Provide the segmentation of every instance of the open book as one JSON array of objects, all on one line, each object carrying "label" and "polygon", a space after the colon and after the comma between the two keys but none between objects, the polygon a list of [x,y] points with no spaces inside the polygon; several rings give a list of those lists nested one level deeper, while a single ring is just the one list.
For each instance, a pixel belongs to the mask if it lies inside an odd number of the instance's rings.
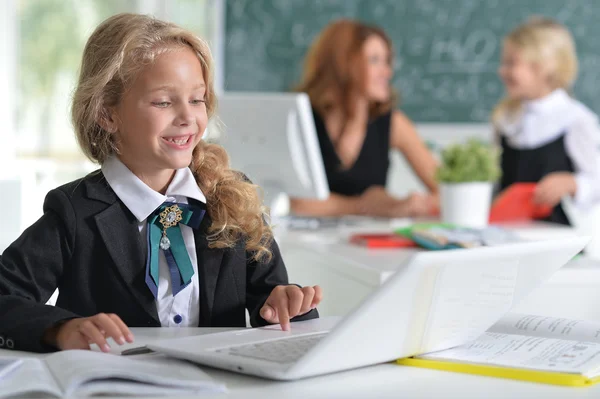
[{"label": "open book", "polygon": [[43,358],[23,358],[20,366],[0,381],[0,398],[19,396],[31,397],[37,395],[60,397],[104,395],[149,396],[172,395],[189,395],[202,393],[225,392],[225,386],[215,382],[195,365],[183,361],[167,358],[161,355],[145,355],[134,358],[82,350],[61,351]]},{"label": "open book", "polygon": [[515,314],[508,314],[501,319],[485,333],[473,342],[443,351],[430,353],[412,358],[398,360],[399,364],[459,372],[540,382],[560,385],[585,386],[600,382],[600,323],[560,318]]}]

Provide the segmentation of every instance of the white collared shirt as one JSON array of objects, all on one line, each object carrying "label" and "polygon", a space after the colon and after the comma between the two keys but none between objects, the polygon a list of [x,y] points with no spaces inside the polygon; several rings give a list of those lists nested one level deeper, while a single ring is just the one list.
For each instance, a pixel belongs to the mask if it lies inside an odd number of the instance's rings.
[{"label": "white collared shirt", "polygon": [[564,134],[565,149],[574,166],[577,191],[574,199],[577,206],[581,208],[587,208],[600,200],[600,128],[597,115],[580,102],[571,97],[563,89],[557,89],[545,97],[530,101],[524,102],[518,118],[507,117],[495,123],[497,130],[504,136],[511,147],[518,149],[534,149],[554,141]]},{"label": "white collared shirt", "polygon": [[[189,168],[184,168],[177,170],[164,195],[151,189],[134,174],[115,156],[110,156],[102,166],[102,171],[108,183],[119,198],[138,220],[140,233],[145,241],[147,236],[147,229],[146,220],[151,213],[166,201],[185,203],[191,198],[206,203],[206,199]],[[172,293],[172,288],[168,266],[163,252],[159,250],[159,281],[156,302],[159,319],[162,327],[197,327],[199,323],[200,304],[199,296],[198,264],[193,229],[188,226],[181,224],[181,231],[194,272],[191,283],[183,289],[174,297]]]}]

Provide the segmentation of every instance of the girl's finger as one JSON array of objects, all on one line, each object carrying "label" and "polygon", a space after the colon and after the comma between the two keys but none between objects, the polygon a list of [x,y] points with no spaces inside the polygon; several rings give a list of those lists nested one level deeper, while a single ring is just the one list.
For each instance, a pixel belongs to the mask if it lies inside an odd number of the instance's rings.
[{"label": "girl's finger", "polygon": [[316,307],[321,301],[323,296],[321,287],[318,285],[317,285],[313,287],[315,292],[315,294],[313,299],[311,308],[316,308]]},{"label": "girl's finger", "polygon": [[110,314],[108,315],[117,326],[120,329],[121,333],[125,338],[127,342],[131,343],[134,341],[134,337],[132,333],[128,327],[121,319],[118,315],[114,314]]},{"label": "girl's finger", "polygon": [[299,287],[292,285],[293,286],[288,286],[285,292],[288,298],[288,307],[289,317],[292,318],[299,314],[302,307],[303,301],[303,296],[304,296],[303,292]]},{"label": "girl's finger", "polygon": [[90,319],[85,319],[79,326],[79,332],[86,337],[88,341],[90,341],[95,344],[104,352],[110,352],[110,347],[107,342],[104,336],[94,322]]},{"label": "girl's finger", "polygon": [[279,322],[283,331],[290,331],[289,320],[290,320],[288,306],[288,299],[287,295],[283,295],[278,297],[277,301],[274,305],[277,312]]},{"label": "girl's finger", "polygon": [[106,332],[102,335],[106,337],[106,338],[111,337],[114,341],[120,345],[124,344],[125,340],[122,332],[120,328],[110,316],[104,313],[100,313],[90,318],[100,331],[102,330]]},{"label": "girl's finger", "polygon": [[304,314],[311,310],[311,307],[315,293],[315,292],[314,288],[309,286],[310,287],[304,287],[302,288],[303,296],[302,305],[299,314]]},{"label": "girl's finger", "polygon": [[279,321],[275,309],[271,306],[267,304],[266,304],[261,308],[260,312],[260,316],[266,321],[270,323],[279,323]]}]

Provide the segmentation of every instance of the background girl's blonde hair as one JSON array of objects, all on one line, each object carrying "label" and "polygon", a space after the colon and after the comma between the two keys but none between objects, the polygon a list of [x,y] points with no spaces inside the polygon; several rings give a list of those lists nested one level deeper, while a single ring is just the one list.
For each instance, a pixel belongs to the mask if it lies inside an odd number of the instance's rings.
[{"label": "background girl's blonde hair", "polygon": [[[560,88],[570,90],[575,81],[578,68],[578,64],[574,40],[571,34],[565,26],[551,19],[539,17],[533,17],[509,33],[505,39],[505,45],[509,44],[522,53],[524,57],[530,61],[544,66],[549,72],[549,83],[552,89]],[[500,120],[507,117],[516,117],[521,107],[521,101],[517,99],[504,98],[496,107],[492,115],[492,120],[495,124]]]},{"label": "background girl's blonde hair", "polygon": [[[118,152],[118,136],[104,129],[101,122],[107,115],[107,109],[118,104],[122,96],[142,69],[152,64],[157,57],[163,53],[174,49],[189,48],[197,55],[201,65],[206,86],[206,105],[208,116],[213,116],[216,106],[216,98],[214,93],[212,57],[208,45],[192,33],[173,24],[142,15],[132,14],[118,14],[108,19],[96,28],[85,46],[80,74],[72,105],[72,121],[79,145],[88,158],[101,164],[112,154]],[[240,173],[229,168],[229,159],[224,149],[220,146],[202,141],[194,150],[190,167],[207,200],[207,210],[212,222],[209,231],[210,246],[214,248],[231,248],[240,240],[244,238],[246,249],[256,261],[269,260],[272,254],[269,249],[272,241],[272,233],[266,221],[266,213],[256,187]]]}]

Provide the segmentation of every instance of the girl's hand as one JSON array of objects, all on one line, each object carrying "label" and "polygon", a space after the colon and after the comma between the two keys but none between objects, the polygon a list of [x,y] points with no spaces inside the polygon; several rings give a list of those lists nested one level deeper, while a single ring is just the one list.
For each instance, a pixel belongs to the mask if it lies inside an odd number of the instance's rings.
[{"label": "girl's hand", "polygon": [[538,183],[534,193],[534,203],[553,207],[560,203],[562,197],[566,195],[570,195],[574,196],[577,188],[575,179],[573,174],[569,172],[556,172],[549,174]]},{"label": "girl's hand", "polygon": [[265,321],[275,324],[279,323],[284,331],[290,331],[290,319],[298,315],[302,315],[315,308],[320,302],[322,298],[322,290],[318,285],[313,287],[304,287],[300,288],[295,285],[279,285],[274,288],[260,311],[260,315]]},{"label": "girl's hand", "polygon": [[91,344],[96,344],[104,352],[110,352],[110,347],[105,339],[110,337],[117,343],[121,345],[127,342],[132,343],[134,339],[133,335],[124,322],[115,314],[108,314],[100,313],[91,317],[71,319],[53,329],[49,330],[45,336],[45,341],[55,346],[61,350],[74,349],[89,349]]}]

